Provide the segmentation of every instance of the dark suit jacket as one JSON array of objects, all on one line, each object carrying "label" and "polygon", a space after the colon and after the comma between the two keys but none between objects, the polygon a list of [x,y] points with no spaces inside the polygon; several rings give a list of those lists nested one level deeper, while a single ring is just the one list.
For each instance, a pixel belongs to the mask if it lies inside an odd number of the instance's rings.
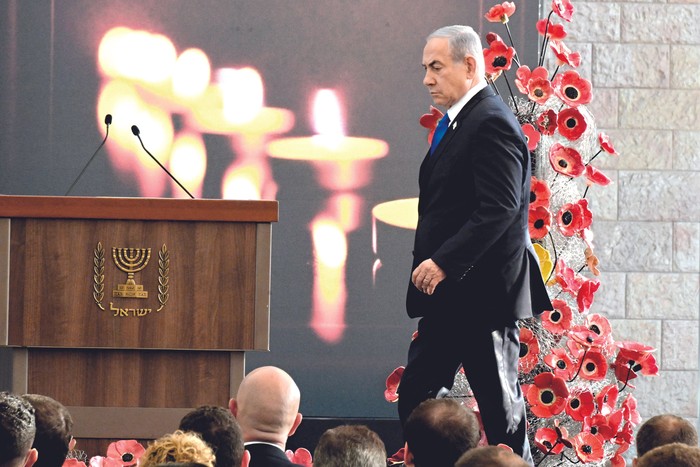
[{"label": "dark suit jacket", "polygon": [[528,212],[531,170],[530,157],[522,130],[512,112],[489,86],[471,98],[454,120],[433,154],[428,153],[420,168],[419,183],[420,191],[412,270],[429,257],[447,273],[446,279],[437,286],[433,295],[425,295],[409,282],[407,297],[407,311],[410,317],[437,315],[454,318],[459,317],[494,325],[532,316],[551,307],[528,232]]},{"label": "dark suit jacket", "polygon": [[251,455],[250,467],[258,467],[297,466],[299,465],[293,463],[286,457],[285,453],[278,448],[274,446],[266,444],[250,444],[245,446],[245,449],[249,451]]}]

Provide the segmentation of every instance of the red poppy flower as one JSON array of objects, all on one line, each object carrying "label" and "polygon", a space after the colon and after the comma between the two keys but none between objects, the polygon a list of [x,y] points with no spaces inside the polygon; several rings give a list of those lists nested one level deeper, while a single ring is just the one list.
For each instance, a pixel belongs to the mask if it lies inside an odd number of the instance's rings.
[{"label": "red poppy flower", "polygon": [[529,207],[533,208],[541,206],[548,208],[549,207],[551,192],[546,182],[537,178],[533,176],[531,177],[530,198],[530,203]]},{"label": "red poppy flower", "polygon": [[598,348],[602,347],[605,343],[604,339],[601,336],[582,325],[576,325],[567,333],[568,337],[580,348],[585,349]]},{"label": "red poppy flower", "polygon": [[585,418],[582,427],[582,432],[587,432],[597,437],[603,442],[611,440],[617,433],[621,420],[621,411],[618,411],[608,417],[600,414],[595,415]]},{"label": "red poppy flower", "polygon": [[598,412],[602,415],[606,416],[611,414],[615,410],[619,393],[617,385],[613,384],[604,387],[599,393],[596,397],[596,401],[598,408]]},{"label": "red poppy flower", "polygon": [[541,137],[540,133],[538,132],[532,124],[527,123],[527,124],[522,125],[522,129],[524,134],[526,138],[528,149],[529,151],[533,151],[536,149]]},{"label": "red poppy flower", "polygon": [[622,403],[621,407],[623,411],[623,418],[633,425],[638,425],[641,421],[641,417],[637,409],[637,401],[635,397],[631,394],[629,394]]},{"label": "red poppy flower", "polygon": [[584,463],[591,463],[603,460],[604,454],[603,442],[597,437],[591,433],[582,431],[571,440],[579,460]]},{"label": "red poppy flower", "polygon": [[617,344],[620,349],[614,363],[616,377],[621,382],[626,383],[630,380],[636,378],[638,373],[648,376],[654,376],[658,375],[658,368],[655,358],[651,353],[638,350],[640,348],[647,347],[640,344],[631,347],[630,344],[638,344],[634,343],[625,342]]},{"label": "red poppy flower", "polygon": [[504,24],[508,22],[510,16],[512,16],[516,8],[514,2],[505,2],[494,6],[486,13],[485,18],[490,22],[500,22]]},{"label": "red poppy flower", "polygon": [[591,226],[592,222],[592,214],[588,207],[588,201],[583,198],[574,203],[568,203],[562,206],[557,215],[557,220],[560,231],[565,236],[570,237]]},{"label": "red poppy flower", "polygon": [[600,282],[597,280],[593,280],[585,279],[578,291],[577,296],[577,303],[578,309],[580,313],[584,313],[588,311],[593,302],[594,295],[600,286]]},{"label": "red poppy flower", "polygon": [[401,447],[400,449],[389,458],[387,459],[388,463],[388,465],[403,465],[404,463],[405,451],[405,447]]},{"label": "red poppy flower", "polygon": [[89,467],[120,467],[124,466],[122,462],[109,457],[97,456],[92,456],[89,461]]},{"label": "red poppy flower", "polygon": [[553,135],[556,130],[557,126],[557,115],[555,111],[550,109],[540,115],[537,120],[537,124],[540,131],[543,135]]},{"label": "red poppy flower", "polygon": [[574,106],[560,111],[557,117],[557,128],[560,134],[569,140],[574,141],[580,138],[587,128],[587,124],[583,115]]},{"label": "red poppy flower", "polygon": [[574,8],[570,0],[552,0],[551,9],[559,16],[566,21],[570,22],[573,16]]},{"label": "red poppy flower", "polygon": [[556,143],[551,146],[549,153],[549,158],[552,168],[557,172],[572,178],[578,177],[584,173],[585,169],[581,156],[575,149],[563,146],[559,143]]},{"label": "red poppy flower", "polygon": [[62,465],[62,467],[86,467],[86,463],[75,458],[66,458]]},{"label": "red poppy flower", "polygon": [[545,329],[554,334],[562,335],[571,327],[572,313],[570,308],[565,301],[556,299],[557,300],[552,300],[553,310],[549,311],[545,311],[542,315],[542,324]]},{"label": "red poppy flower", "polygon": [[384,394],[385,400],[388,402],[397,402],[399,398],[398,389],[402,375],[404,370],[403,366],[397,368],[387,377],[386,382],[386,388]]},{"label": "red poppy flower", "polygon": [[561,286],[563,291],[567,292],[573,296],[577,295],[583,281],[583,277],[575,273],[572,268],[570,268],[566,265],[564,260],[560,258],[557,262],[555,276],[556,282]]},{"label": "red poppy flower", "polygon": [[486,73],[495,73],[499,71],[510,69],[513,56],[515,52],[514,48],[507,46],[503,41],[494,40],[488,49],[484,49],[485,69]]},{"label": "red poppy flower", "polygon": [[520,328],[520,343],[519,366],[521,373],[530,373],[535,367],[539,360],[539,343],[533,332],[527,328]]},{"label": "red poppy flower", "polygon": [[428,137],[428,143],[431,144],[433,136],[439,120],[443,117],[443,113],[435,107],[431,105],[430,108],[430,112],[421,116],[419,120],[420,125],[430,130]]},{"label": "red poppy flower", "polygon": [[609,136],[606,134],[601,132],[599,135],[599,142],[601,149],[610,154],[613,155],[617,156],[618,154],[609,139]]},{"label": "red poppy flower", "polygon": [[122,463],[123,466],[129,466],[137,464],[138,461],[145,451],[145,448],[135,440],[120,440],[109,444],[107,451],[107,457]]},{"label": "red poppy flower", "polygon": [[615,436],[613,440],[617,445],[625,446],[625,451],[633,441],[634,443],[634,435],[633,424],[629,422],[625,422],[622,427]]},{"label": "red poppy flower", "polygon": [[534,208],[531,207],[528,211],[528,224],[530,237],[533,239],[540,239],[545,237],[549,231],[551,226],[551,214],[548,209],[542,206],[539,206]]},{"label": "red poppy flower", "polygon": [[575,364],[563,348],[554,348],[551,353],[544,357],[544,361],[553,371],[554,375],[562,378],[568,381],[572,379],[578,369]]},{"label": "red poppy flower", "polygon": [[593,413],[595,409],[593,394],[590,391],[587,390],[571,395],[568,401],[566,409],[566,413],[574,420],[581,422]]},{"label": "red poppy flower", "polygon": [[550,45],[550,50],[555,54],[556,60],[558,66],[567,65],[571,66],[572,68],[576,68],[580,65],[581,59],[580,53],[576,52],[572,52],[562,41],[553,41]]},{"label": "red poppy flower", "polygon": [[593,314],[588,316],[587,315],[585,322],[588,328],[602,337],[606,340],[610,340],[613,338],[611,336],[612,330],[611,326],[607,318],[599,314]]},{"label": "red poppy flower", "polygon": [[486,36],[486,43],[490,45],[493,41],[497,40],[503,42],[504,42],[501,37],[497,34],[493,32],[489,32]]},{"label": "red poppy flower", "polygon": [[546,454],[558,454],[562,452],[566,446],[561,442],[561,438],[554,428],[542,427],[537,430],[535,434],[535,445],[541,451]]},{"label": "red poppy flower", "polygon": [[516,72],[516,77],[514,81],[517,87],[521,93],[526,94],[528,93],[527,87],[531,74],[530,68],[526,65],[522,65],[524,66],[520,66]]},{"label": "red poppy flower", "polygon": [[592,98],[590,81],[580,76],[578,72],[574,70],[569,70],[555,77],[553,83],[554,93],[568,105],[574,107],[589,104]]},{"label": "red poppy flower", "polygon": [[627,464],[625,459],[622,455],[628,450],[630,444],[622,444],[618,449],[610,460],[610,467],[625,467]]},{"label": "red poppy flower", "polygon": [[565,408],[569,394],[568,389],[564,380],[549,372],[538,374],[534,379],[534,384],[529,385],[526,395],[527,400],[534,415],[541,418],[549,418],[562,412]]},{"label": "red poppy flower", "polygon": [[418,336],[419,335],[418,330],[417,330],[413,332],[411,337],[411,341],[414,341]]},{"label": "red poppy flower", "polygon": [[536,27],[540,35],[548,37],[550,40],[559,41],[563,40],[567,34],[564,29],[563,25],[549,22],[547,19],[541,19],[536,23]]},{"label": "red poppy flower", "polygon": [[546,68],[542,67],[537,67],[531,72],[528,66],[524,65],[517,69],[515,83],[521,93],[528,95],[529,99],[540,104],[544,104],[554,92],[552,85],[548,78],[548,72]]},{"label": "red poppy flower", "polygon": [[608,370],[608,364],[604,355],[596,350],[589,350],[585,355],[580,365],[581,366],[581,370],[579,374],[582,378],[591,381],[600,381],[605,378],[605,376]]},{"label": "red poppy flower", "polygon": [[611,180],[602,172],[596,168],[591,165],[587,165],[585,175],[587,182],[588,186],[595,184],[603,186],[606,186],[611,183]]},{"label": "red poppy flower", "polygon": [[290,450],[285,451],[286,456],[292,463],[301,465],[307,467],[312,467],[312,455],[307,449],[303,448],[299,448],[294,451]]}]

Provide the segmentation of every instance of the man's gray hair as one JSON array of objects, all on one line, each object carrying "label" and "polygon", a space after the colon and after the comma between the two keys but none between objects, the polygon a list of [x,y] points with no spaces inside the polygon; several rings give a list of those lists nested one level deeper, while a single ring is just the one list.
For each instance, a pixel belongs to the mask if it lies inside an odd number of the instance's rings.
[{"label": "man's gray hair", "polygon": [[471,27],[462,25],[452,25],[443,27],[436,30],[427,37],[426,41],[435,38],[447,38],[453,61],[460,62],[466,56],[471,56],[475,58],[477,69],[477,76],[483,76],[485,69],[483,52],[483,48],[479,36]]}]

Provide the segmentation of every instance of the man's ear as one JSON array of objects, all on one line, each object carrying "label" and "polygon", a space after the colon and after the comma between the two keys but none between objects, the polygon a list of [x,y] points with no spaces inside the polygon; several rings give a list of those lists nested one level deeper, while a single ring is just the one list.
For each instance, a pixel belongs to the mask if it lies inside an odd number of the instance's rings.
[{"label": "man's ear", "polygon": [[303,417],[301,413],[297,413],[296,417],[295,418],[294,423],[288,434],[288,436],[292,436],[295,432],[301,422]]},{"label": "man's ear", "polygon": [[33,449],[30,449],[25,460],[24,467],[32,467],[35,462],[37,461],[38,457],[38,452],[35,448],[31,448]]},{"label": "man's ear", "polygon": [[470,79],[474,78],[476,71],[476,61],[474,57],[470,55],[468,55],[464,57],[464,63],[467,73],[467,78]]},{"label": "man's ear", "polygon": [[238,406],[237,401],[233,398],[231,398],[229,402],[229,409],[233,415],[233,416],[237,418]]},{"label": "man's ear", "polygon": [[242,467],[249,467],[249,464],[251,459],[251,455],[249,451],[245,450],[244,451],[242,459],[241,466]]},{"label": "man's ear", "polygon": [[404,465],[407,467],[414,467],[414,457],[412,453],[411,453],[407,443],[405,443],[404,448]]}]

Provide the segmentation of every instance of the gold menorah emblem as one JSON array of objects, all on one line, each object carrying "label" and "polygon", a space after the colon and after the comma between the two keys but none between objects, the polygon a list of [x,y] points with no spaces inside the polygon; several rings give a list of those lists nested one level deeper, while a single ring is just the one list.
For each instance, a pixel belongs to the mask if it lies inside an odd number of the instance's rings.
[{"label": "gold menorah emblem", "polygon": [[136,284],[134,278],[134,274],[144,269],[150,260],[151,252],[151,248],[118,248],[112,247],[112,256],[115,264],[119,269],[127,274],[127,280],[125,284],[118,284],[116,290],[113,290],[113,297],[136,298],[148,298],[148,292],[143,290],[143,285]]}]

